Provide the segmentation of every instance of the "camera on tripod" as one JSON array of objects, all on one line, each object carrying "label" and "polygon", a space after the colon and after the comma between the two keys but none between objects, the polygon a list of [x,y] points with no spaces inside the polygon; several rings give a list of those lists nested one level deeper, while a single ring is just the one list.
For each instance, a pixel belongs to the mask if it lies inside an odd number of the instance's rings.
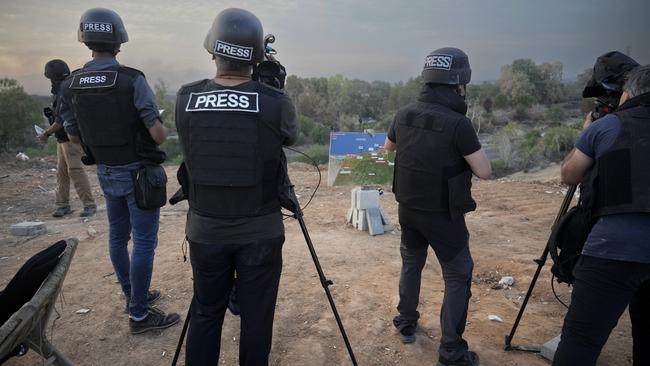
[{"label": "camera on tripod", "polygon": [[618,51],[612,51],[599,57],[594,65],[592,77],[587,83],[583,91],[583,98],[596,98],[594,101],[594,108],[591,114],[594,121],[614,111],[618,106],[620,98],[623,92],[623,86],[626,80],[625,75],[640,64],[628,56]]}]

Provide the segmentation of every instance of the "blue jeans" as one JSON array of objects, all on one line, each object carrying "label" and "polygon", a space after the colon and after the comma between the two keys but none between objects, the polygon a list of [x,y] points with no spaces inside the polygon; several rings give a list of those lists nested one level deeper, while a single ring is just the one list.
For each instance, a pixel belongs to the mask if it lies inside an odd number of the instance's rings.
[{"label": "blue jeans", "polygon": [[[139,162],[121,166],[109,166],[98,164],[97,169],[97,176],[105,197],[109,227],[109,252],[112,264],[125,296],[130,299],[129,306],[130,317],[137,320],[144,318],[148,312],[147,296],[151,280],[155,250],[157,245],[160,209],[144,210],[137,207],[134,195],[134,190],[131,172],[139,167]],[[127,246],[133,233],[133,248],[130,258]]]}]

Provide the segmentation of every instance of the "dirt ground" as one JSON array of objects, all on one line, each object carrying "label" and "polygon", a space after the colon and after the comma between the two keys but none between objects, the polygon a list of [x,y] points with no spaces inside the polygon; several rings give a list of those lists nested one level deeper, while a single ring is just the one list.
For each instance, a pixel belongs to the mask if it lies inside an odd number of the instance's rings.
[{"label": "dirt ground", "polygon": [[[107,219],[93,167],[86,167],[100,209],[97,216],[85,221],[77,217],[81,207],[73,191],[72,198],[75,214],[62,219],[52,218],[55,182],[54,159],[14,163],[11,159],[0,168],[0,289],[28,257],[59,239],[77,237],[80,243],[64,284],[57,310],[60,316],[47,333],[55,345],[78,365],[170,365],[181,329],[181,324],[166,330],[137,336],[129,335],[127,318],[123,312],[123,301],[107,252]],[[399,254],[399,226],[394,232],[374,237],[345,225],[345,215],[350,203],[350,187],[322,187],[305,213],[307,224],[326,275],[334,282],[332,292],[360,365],[435,365],[440,334],[439,315],[443,292],[440,268],[432,252],[424,269],[420,306],[421,317],[415,345],[401,344],[391,323],[398,300],[398,281],[401,262]],[[520,178],[475,182],[474,193],[479,209],[467,215],[475,267],[466,336],[471,348],[479,353],[482,365],[549,365],[538,355],[503,351],[504,335],[509,332],[536,266],[533,260],[542,252],[554,217],[563,197],[561,186],[556,183],[531,183]],[[283,271],[276,311],[271,365],[346,365],[350,362],[297,222],[287,219]],[[181,250],[187,204],[165,206],[161,213],[161,227],[152,285],[164,294],[157,306],[166,311],[181,312],[184,318],[192,293],[191,267],[183,258]],[[525,345],[538,345],[559,334],[565,310],[554,298],[550,286],[550,271],[545,267],[513,343]],[[600,365],[631,365],[631,340],[629,319],[625,315],[611,336],[601,358]],[[227,313],[223,332],[220,364],[237,365],[239,319]],[[315,171],[304,165],[291,164],[290,172],[301,199],[305,199],[318,180]],[[41,220],[47,222],[48,234],[32,238],[14,237],[9,234],[9,225],[25,220]],[[395,224],[397,220],[395,197],[386,188],[380,202]],[[42,363],[33,351],[13,360],[6,365],[37,365]],[[511,289],[493,289],[494,284],[504,275],[514,276],[516,282]],[[558,285],[559,297],[568,300],[571,292],[566,286]],[[176,179],[170,179],[169,195],[177,189]],[[504,322],[488,321],[489,314],[499,315]],[[168,176],[175,177],[176,167],[168,167]],[[76,314],[80,308],[92,309],[88,314]]]}]

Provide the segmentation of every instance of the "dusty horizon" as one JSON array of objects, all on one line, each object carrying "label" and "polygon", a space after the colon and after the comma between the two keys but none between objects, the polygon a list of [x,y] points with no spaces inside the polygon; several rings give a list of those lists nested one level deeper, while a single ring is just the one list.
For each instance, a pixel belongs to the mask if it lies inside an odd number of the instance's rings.
[{"label": "dusty horizon", "polygon": [[63,0],[55,4],[26,0],[21,2],[0,4],[0,77],[16,78],[29,93],[44,95],[49,94],[49,82],[43,76],[43,65],[50,59],[61,58],[73,69],[79,68],[90,59],[90,51],[77,40],[76,31],[81,13],[92,7],[109,7],[121,15],[131,40],[122,46],[118,59],[122,64],[141,69],[152,84],[163,79],[172,93],[182,84],[214,75],[215,67],[202,45],[205,35],[217,13],[228,7],[242,7],[255,13],[261,20],[267,33],[275,33],[278,58],[286,66],[288,73],[304,77],[341,75],[366,80],[403,81],[418,75],[425,55],[434,49],[451,45],[468,52],[473,71],[473,83],[498,79],[501,67],[518,58],[529,58],[538,63],[560,61],[564,66],[564,79],[570,80],[591,66],[598,55],[613,50],[628,52],[641,64],[650,63],[650,51],[644,38],[650,33],[650,26],[644,18],[650,8],[650,4],[641,0],[623,0],[614,7],[605,0],[564,2],[560,0],[532,3],[509,0],[496,0],[489,3],[475,0],[412,1],[407,5],[385,1],[257,1],[240,2],[229,0],[216,5],[208,1],[194,0],[181,3],[144,1],[134,3],[122,0],[112,2]]}]

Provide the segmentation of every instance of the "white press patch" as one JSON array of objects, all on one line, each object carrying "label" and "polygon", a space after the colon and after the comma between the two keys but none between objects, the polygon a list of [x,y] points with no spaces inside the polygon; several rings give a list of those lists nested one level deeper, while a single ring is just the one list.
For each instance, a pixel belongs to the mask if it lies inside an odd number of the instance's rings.
[{"label": "white press patch", "polygon": [[107,71],[99,70],[97,71],[89,71],[76,73],[74,74],[70,85],[70,89],[82,89],[105,88],[110,88],[115,86],[118,74],[117,71]]},{"label": "white press patch", "polygon": [[444,54],[432,54],[426,57],[424,65],[424,69],[429,69],[450,70],[452,63],[453,59],[453,56]]},{"label": "white press patch", "polygon": [[219,40],[217,40],[215,44],[214,53],[217,54],[228,57],[246,61],[251,61],[253,56],[253,48],[232,44]]},{"label": "white press patch", "polygon": [[84,23],[81,23],[81,28],[83,32],[92,32],[109,33],[113,33],[113,26],[111,23],[97,22],[88,22]]},{"label": "white press patch", "polygon": [[191,93],[186,108],[186,112],[215,111],[230,111],[251,112],[255,113],[259,111],[259,97],[258,93],[248,92],[244,92],[233,90],[224,89],[207,92],[197,93]]}]

